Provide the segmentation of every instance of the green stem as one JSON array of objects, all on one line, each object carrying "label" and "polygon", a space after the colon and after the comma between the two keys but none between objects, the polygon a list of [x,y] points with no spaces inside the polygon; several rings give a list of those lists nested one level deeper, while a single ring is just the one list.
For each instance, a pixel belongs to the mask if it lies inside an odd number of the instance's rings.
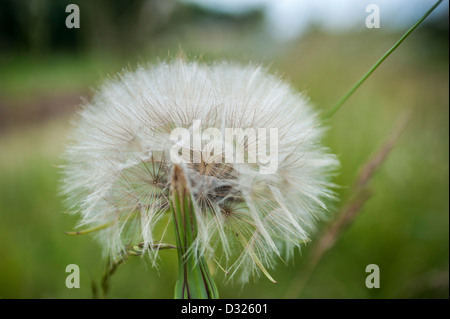
[{"label": "green stem", "polygon": [[425,13],[423,17],[416,22],[394,45],[391,49],[387,51],[363,77],[355,84],[353,86],[349,91],[345,93],[329,111],[324,115],[323,119],[327,120],[333,116],[339,109],[348,99],[361,85],[378,67],[410,34],[428,17],[443,0],[439,0]]},{"label": "green stem", "polygon": [[218,292],[216,286],[210,273],[204,257],[199,255],[197,251],[192,251],[192,246],[197,235],[197,226],[194,208],[183,171],[179,166],[175,165],[172,175],[172,180],[170,192],[171,200],[170,200],[175,229],[176,239],[178,250],[178,260],[179,264],[178,279],[175,288],[174,298],[179,299],[213,299],[218,298]]}]

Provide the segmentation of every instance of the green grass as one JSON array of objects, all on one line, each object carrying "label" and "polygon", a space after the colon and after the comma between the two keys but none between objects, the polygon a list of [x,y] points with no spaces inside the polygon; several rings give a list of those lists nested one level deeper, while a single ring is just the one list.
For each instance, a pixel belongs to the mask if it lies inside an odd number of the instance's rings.
[{"label": "green grass", "polygon": [[[423,54],[413,36],[378,69],[332,119],[324,142],[340,157],[342,168],[335,181],[342,187],[338,190],[343,202],[349,196],[348,190],[359,168],[379,146],[405,108],[413,111],[414,117],[388,159],[371,183],[374,194],[354,223],[320,262],[300,297],[307,298],[373,298],[448,297],[449,221],[449,132],[448,61],[438,61]],[[61,153],[69,119],[64,117],[29,126],[14,126],[0,136],[0,298],[34,297],[39,298],[90,298],[90,277],[98,280],[103,270],[101,251],[92,236],[66,236],[63,232],[74,228],[78,217],[65,214],[61,198],[57,195],[59,154]],[[303,42],[279,49],[269,57],[258,51],[250,54],[254,59],[273,60],[272,68],[282,73],[299,90],[306,90],[318,109],[326,110],[394,43],[398,36],[378,35],[330,36],[317,34],[306,38]],[[0,76],[1,89],[18,100],[23,92],[51,94],[96,84],[101,77],[120,68],[120,61],[91,62],[97,59],[68,57],[48,61],[42,65],[36,65],[24,57],[17,57]],[[152,269],[146,260],[131,257],[112,279],[110,297],[172,298],[177,273],[176,252],[163,250],[159,270]],[[297,252],[294,263],[280,264],[271,274],[279,282],[276,286],[263,277],[257,282],[243,286],[222,283],[223,274],[216,274],[221,298],[282,298],[304,259]],[[366,264],[377,263],[381,270],[381,288],[369,290],[364,285]],[[65,266],[72,263],[79,264],[81,271],[81,288],[68,290],[65,286]],[[206,52],[207,56],[221,56],[216,52]]]},{"label": "green grass", "polygon": [[106,56],[81,54],[76,56],[62,53],[41,57],[32,56],[24,53],[14,55],[0,56],[0,96],[9,100],[19,100],[27,95],[53,96],[66,91],[78,91],[82,89],[86,89],[86,86],[94,86],[109,73],[113,74],[118,71],[124,66],[120,64],[119,59]]}]

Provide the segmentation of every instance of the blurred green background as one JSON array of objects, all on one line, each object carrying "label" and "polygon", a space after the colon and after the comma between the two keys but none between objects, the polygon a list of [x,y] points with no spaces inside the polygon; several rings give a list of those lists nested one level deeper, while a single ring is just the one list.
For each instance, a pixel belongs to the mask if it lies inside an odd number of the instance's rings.
[{"label": "blurred green background", "polygon": [[[85,1],[1,0],[0,5],[0,298],[91,298],[90,278],[99,280],[105,265],[100,248],[90,235],[69,237],[63,232],[75,228],[78,217],[65,213],[64,201],[58,194],[60,155],[63,150],[71,116],[83,98],[89,99],[102,80],[123,68],[175,55],[182,49],[186,56],[207,61],[222,59],[263,63],[292,83],[296,89],[307,92],[317,109],[327,110],[402,34],[434,1],[373,1],[380,4],[382,28],[368,30],[363,23],[366,17],[364,0],[358,4],[359,20],[345,28],[324,27],[319,21],[313,20],[296,33],[287,26],[290,36],[273,23],[276,9],[270,1],[242,1],[249,5],[223,8],[219,2],[159,0],[109,1],[103,0]],[[349,188],[359,169],[377,149],[405,110],[412,110],[414,117],[391,154],[371,183],[374,194],[355,221],[320,262],[298,298],[449,298],[449,101],[448,0],[441,6],[373,75],[332,119],[324,142],[341,160],[342,168],[335,180],[339,186],[340,207],[349,196]],[[175,251],[162,251],[160,268],[154,270],[145,259],[130,258],[112,278],[109,298],[172,298],[177,271]],[[279,282],[275,286],[264,277],[243,287],[233,283],[223,284],[223,274],[216,274],[222,298],[283,298],[296,282],[295,278],[308,254],[307,245],[288,265],[280,263],[272,275]],[[70,3],[78,3],[81,13],[81,29],[65,28],[65,7]],[[77,263],[81,272],[81,289],[68,289],[65,285],[65,266]],[[365,285],[367,264],[377,264],[381,271],[381,289],[368,289]],[[410,6],[403,22],[390,24],[386,11],[397,2]],[[341,16],[343,25],[347,22],[345,10],[336,10]],[[339,1],[355,6],[355,1]],[[279,1],[288,4],[296,1]],[[334,11],[326,13],[333,17]]]}]

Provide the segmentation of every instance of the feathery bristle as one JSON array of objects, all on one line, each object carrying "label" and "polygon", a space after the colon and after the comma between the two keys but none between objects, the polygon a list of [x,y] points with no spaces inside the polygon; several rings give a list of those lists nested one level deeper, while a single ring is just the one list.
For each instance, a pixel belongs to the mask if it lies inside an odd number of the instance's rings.
[{"label": "feathery bristle", "polygon": [[[195,247],[207,258],[214,258],[232,277],[239,273],[243,283],[252,275],[273,267],[278,258],[288,259],[294,248],[307,240],[315,221],[326,208],[325,201],[333,196],[330,179],[338,164],[337,159],[319,144],[322,131],[317,117],[305,96],[296,92],[287,84],[258,66],[244,66],[226,62],[209,65],[178,60],[123,73],[116,79],[107,81],[90,102],[81,110],[65,155],[67,163],[64,167],[64,192],[82,218],[80,224],[92,227],[109,223],[109,227],[99,230],[99,238],[107,254],[114,258],[119,258],[128,245],[142,243],[142,247],[150,247],[155,242],[165,242],[165,238],[157,237],[155,229],[167,227],[168,218],[164,218],[169,208],[169,193],[173,163],[171,150],[176,143],[170,137],[173,128],[183,128],[192,133],[195,129],[194,121],[201,121],[202,128],[214,128],[222,134],[226,128],[258,129],[263,128],[276,128],[278,133],[277,170],[271,174],[260,174],[260,163],[231,163],[223,161],[223,154],[214,149],[214,154],[192,145],[180,142],[186,156],[199,159],[199,161],[180,164],[186,177],[196,210],[198,231]],[[247,138],[237,139],[232,147],[241,148],[249,154],[258,147]],[[148,250],[148,255],[156,262],[158,250]]]}]

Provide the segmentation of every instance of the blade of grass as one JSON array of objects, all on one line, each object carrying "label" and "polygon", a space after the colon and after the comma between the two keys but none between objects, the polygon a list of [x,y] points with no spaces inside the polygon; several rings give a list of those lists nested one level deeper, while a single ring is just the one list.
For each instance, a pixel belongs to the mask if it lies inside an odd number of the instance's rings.
[{"label": "blade of grass", "polygon": [[88,229],[77,231],[69,231],[63,232],[67,235],[81,235],[90,233],[107,228],[112,225],[112,222],[110,222],[97,226]]},{"label": "blade of grass", "polygon": [[372,67],[367,73],[346,92],[327,113],[323,116],[323,120],[325,121],[331,118],[341,107],[365,81],[384,61],[391,53],[395,51],[400,44],[430,15],[443,0],[439,0],[426,12],[422,18],[417,21],[394,45],[394,46],[385,53]]}]

